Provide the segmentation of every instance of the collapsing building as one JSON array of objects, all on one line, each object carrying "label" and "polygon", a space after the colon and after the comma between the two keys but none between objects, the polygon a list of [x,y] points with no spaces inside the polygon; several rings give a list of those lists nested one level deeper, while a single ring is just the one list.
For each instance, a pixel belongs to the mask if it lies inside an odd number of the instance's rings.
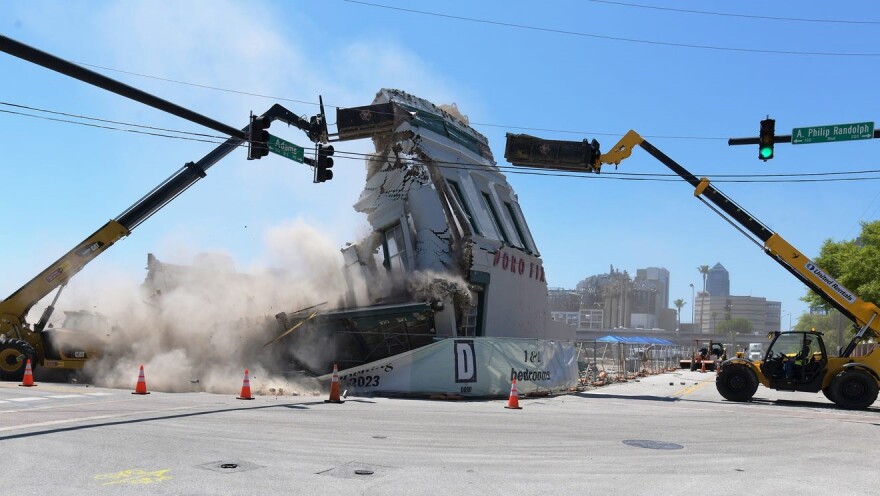
[{"label": "collapsing building", "polygon": [[372,138],[376,151],[366,159],[366,182],[354,209],[365,214],[373,232],[342,250],[348,290],[343,302],[276,314],[278,330],[271,347],[285,350],[292,368],[322,377],[338,365],[343,386],[351,394],[416,394],[451,393],[466,396],[506,396],[514,378],[522,392],[557,390],[575,386],[577,377],[572,327],[550,320],[545,269],[515,193],[495,163],[486,138],[471,128],[455,107],[441,107],[398,90],[382,89],[371,105],[337,110],[338,141]]},{"label": "collapsing building", "polygon": [[[480,395],[507,394],[511,378],[520,378],[522,391],[573,386],[576,379],[572,328],[550,320],[546,278],[541,257],[513,190],[496,165],[486,138],[471,128],[456,107],[441,107],[401,91],[382,89],[370,106],[337,110],[338,140],[372,138],[376,152],[366,159],[366,184],[354,208],[366,214],[373,231],[370,236],[343,249],[349,292],[345,309],[278,315],[284,329],[303,324],[284,339],[295,357],[300,344],[324,339],[333,351],[314,364],[315,355],[296,357],[299,362],[326,373],[332,363],[339,363],[343,381],[353,393],[426,393],[441,392]],[[440,379],[436,355],[448,353],[449,381]],[[401,377],[377,377],[376,373],[388,369],[398,370]]]}]

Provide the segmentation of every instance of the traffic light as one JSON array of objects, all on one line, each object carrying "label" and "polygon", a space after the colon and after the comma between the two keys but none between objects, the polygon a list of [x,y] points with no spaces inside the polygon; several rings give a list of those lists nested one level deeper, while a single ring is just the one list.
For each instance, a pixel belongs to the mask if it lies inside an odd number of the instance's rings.
[{"label": "traffic light", "polygon": [[333,160],[331,157],[334,153],[334,149],[332,145],[324,147],[324,145],[318,144],[318,153],[314,182],[317,183],[324,182],[333,178],[333,173],[331,169],[333,166]]},{"label": "traffic light", "polygon": [[269,151],[268,147],[269,133],[265,130],[270,126],[271,122],[266,116],[251,116],[251,123],[247,132],[249,145],[248,152],[248,160],[260,159],[264,156],[268,155]]},{"label": "traffic light", "polygon": [[598,173],[601,169],[600,159],[601,155],[600,146],[599,142],[594,138],[591,143],[587,144],[585,139],[585,164],[588,170]]},{"label": "traffic light", "polygon": [[768,118],[760,122],[759,147],[759,159],[766,161],[772,159],[774,156],[775,128],[775,120]]}]

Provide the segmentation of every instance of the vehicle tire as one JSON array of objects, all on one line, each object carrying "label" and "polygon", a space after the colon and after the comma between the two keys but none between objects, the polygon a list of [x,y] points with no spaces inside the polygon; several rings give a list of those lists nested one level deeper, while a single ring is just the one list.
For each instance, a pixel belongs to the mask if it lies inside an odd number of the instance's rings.
[{"label": "vehicle tire", "polygon": [[841,407],[847,409],[865,409],[871,405],[876,401],[878,394],[878,387],[877,380],[866,371],[854,369],[850,369],[839,373],[831,383],[831,394],[836,404]]},{"label": "vehicle tire", "polygon": [[31,345],[25,341],[20,339],[8,339],[0,344],[0,380],[7,381],[19,381],[23,379],[26,366],[27,359],[31,359],[32,369],[36,367],[35,350]]},{"label": "vehicle tire", "polygon": [[822,392],[827,399],[833,403],[837,403],[835,400],[833,395],[831,386],[828,387],[824,388],[823,387]]},{"label": "vehicle tire", "polygon": [[745,402],[751,400],[758,388],[758,381],[754,372],[748,365],[737,363],[729,363],[723,365],[716,378],[716,388],[721,395],[726,399],[730,401]]}]

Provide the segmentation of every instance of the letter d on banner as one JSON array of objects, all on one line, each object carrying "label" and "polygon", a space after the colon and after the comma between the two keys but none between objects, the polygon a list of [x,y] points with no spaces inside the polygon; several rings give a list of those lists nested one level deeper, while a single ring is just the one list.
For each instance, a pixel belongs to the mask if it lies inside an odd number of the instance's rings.
[{"label": "letter d on banner", "polygon": [[475,345],[473,340],[454,340],[455,364],[455,383],[470,383],[477,382]]}]

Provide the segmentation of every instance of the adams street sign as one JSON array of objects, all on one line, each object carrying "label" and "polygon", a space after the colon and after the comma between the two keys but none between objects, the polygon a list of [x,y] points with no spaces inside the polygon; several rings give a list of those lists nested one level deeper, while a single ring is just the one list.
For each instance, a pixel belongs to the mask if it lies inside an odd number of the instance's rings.
[{"label": "adams street sign", "polygon": [[299,146],[282,139],[270,134],[268,142],[269,151],[300,163],[303,163],[304,153],[304,149]]}]

